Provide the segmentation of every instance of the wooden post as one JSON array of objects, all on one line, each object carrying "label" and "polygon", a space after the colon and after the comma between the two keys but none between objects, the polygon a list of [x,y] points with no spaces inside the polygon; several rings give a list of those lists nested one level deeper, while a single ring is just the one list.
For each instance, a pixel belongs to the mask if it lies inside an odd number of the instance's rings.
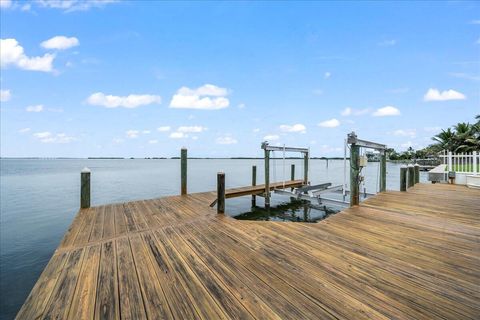
[{"label": "wooden post", "polygon": [[304,184],[307,185],[308,183],[308,166],[309,154],[307,153],[305,153],[304,158]]},{"label": "wooden post", "polygon": [[225,209],[225,173],[221,172],[217,173],[217,213],[222,214],[224,213]]},{"label": "wooden post", "polygon": [[81,208],[90,208],[90,201],[91,197],[90,186],[90,179],[91,171],[86,166],[81,172],[81,187],[80,204]]},{"label": "wooden post", "polygon": [[354,206],[359,204],[359,172],[360,174],[359,165],[359,147],[355,144],[351,144],[350,153],[350,206]]},{"label": "wooden post", "polygon": [[407,168],[406,166],[402,166],[400,169],[400,191],[407,191]]},{"label": "wooden post", "polygon": [[381,153],[380,164],[380,182],[379,191],[382,192],[386,191],[386,153],[384,149]]},{"label": "wooden post", "polygon": [[[252,168],[252,186],[256,186],[256,179],[257,169],[256,165],[253,165]],[[256,205],[256,196],[254,195],[252,195],[252,207],[255,207]]]},{"label": "wooden post", "polygon": [[408,188],[413,187],[414,185],[414,168],[412,164],[408,165]]},{"label": "wooden post", "polygon": [[187,150],[186,148],[182,148],[181,151],[181,195],[186,195],[187,193]]},{"label": "wooden post", "polygon": [[414,184],[420,183],[419,182],[420,172],[420,168],[419,164],[415,164],[414,167]]},{"label": "wooden post", "polygon": [[270,206],[270,189],[269,172],[270,174],[269,165],[269,151],[267,150],[265,150],[265,206],[268,207]]}]

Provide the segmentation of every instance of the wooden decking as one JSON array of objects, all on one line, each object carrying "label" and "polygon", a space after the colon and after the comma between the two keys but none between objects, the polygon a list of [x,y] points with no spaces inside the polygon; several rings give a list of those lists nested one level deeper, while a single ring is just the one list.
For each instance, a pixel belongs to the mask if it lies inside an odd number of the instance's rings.
[{"label": "wooden decking", "polygon": [[327,318],[350,319],[478,319],[480,314],[480,191],[460,186],[420,184],[405,193],[386,192],[318,223],[296,223],[240,221],[216,213],[208,204],[216,197],[212,192],[102,206],[80,211],[17,316],[21,319],[56,318],[160,319],[165,318],[188,319],[251,319],[322,319]]}]

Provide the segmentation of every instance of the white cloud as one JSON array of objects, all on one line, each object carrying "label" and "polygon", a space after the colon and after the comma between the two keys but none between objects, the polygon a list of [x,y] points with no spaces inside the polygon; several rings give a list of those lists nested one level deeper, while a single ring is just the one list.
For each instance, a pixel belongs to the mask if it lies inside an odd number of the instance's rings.
[{"label": "white cloud", "polygon": [[44,109],[43,105],[39,104],[41,105],[35,105],[27,106],[26,109],[27,112],[42,112]]},{"label": "white cloud", "polygon": [[206,127],[198,126],[180,126],[177,130],[177,132],[186,133],[200,133],[208,129]]},{"label": "white cloud", "polygon": [[305,125],[301,124],[296,124],[292,125],[280,125],[280,127],[279,127],[282,132],[293,132],[306,133],[306,129]]},{"label": "white cloud", "polygon": [[228,95],[228,90],[211,84],[206,84],[196,89],[191,89],[187,87],[181,87],[172,98],[170,105],[171,108],[189,109],[217,110],[229,107],[230,101],[224,97]]},{"label": "white cloud", "polygon": [[69,136],[64,133],[53,134],[53,133],[46,131],[47,132],[42,132],[34,133],[33,136],[41,142],[44,143],[58,143],[63,144],[78,140],[76,138]]},{"label": "white cloud", "polygon": [[148,143],[151,144],[157,144],[158,142],[158,140],[149,140]]},{"label": "white cloud", "polygon": [[143,129],[142,134],[149,134],[152,132],[149,130],[144,130]]},{"label": "white cloud", "polygon": [[137,130],[129,130],[127,131],[126,132],[126,136],[129,138],[138,138],[140,132]]},{"label": "white cloud", "polygon": [[424,131],[429,132],[439,132],[442,128],[439,126],[435,126],[433,127],[424,127]]},{"label": "white cloud", "polygon": [[259,128],[255,128],[252,130],[255,134],[256,133],[260,132],[260,129]]},{"label": "white cloud", "polygon": [[119,144],[124,142],[124,140],[120,138],[117,138],[113,139],[113,141],[114,144]]},{"label": "white cloud", "polygon": [[51,49],[64,50],[69,48],[74,47],[79,45],[79,40],[75,37],[55,36],[41,43],[41,46],[46,49]]},{"label": "white cloud", "polygon": [[399,109],[396,108],[392,106],[385,106],[385,107],[377,109],[372,115],[376,117],[393,116],[398,116],[401,114]]},{"label": "white cloud", "polygon": [[279,136],[274,134],[270,134],[270,135],[263,136],[265,137],[263,139],[268,141],[272,141],[280,139],[279,138]]},{"label": "white cloud", "polygon": [[371,110],[369,108],[361,109],[354,109],[350,107],[348,107],[341,111],[341,115],[344,116],[352,116],[350,115],[358,116],[370,113]]},{"label": "white cloud", "polygon": [[385,40],[378,43],[379,46],[394,46],[396,44],[396,40],[392,39],[388,40]]},{"label": "white cloud", "polygon": [[162,132],[167,132],[171,130],[171,127],[169,126],[161,126],[157,128],[157,131]]},{"label": "white cloud", "polygon": [[5,102],[10,100],[11,98],[11,94],[10,90],[0,90],[0,102]]},{"label": "white cloud", "polygon": [[400,136],[414,138],[416,137],[416,129],[399,129],[392,132],[392,134],[396,136]]},{"label": "white cloud", "polygon": [[424,101],[439,101],[458,100],[462,100],[467,99],[465,95],[457,91],[451,89],[440,92],[439,90],[434,88],[430,88],[424,96]]},{"label": "white cloud", "polygon": [[102,106],[108,108],[115,108],[119,107],[130,108],[136,108],[143,105],[156,104],[161,104],[161,97],[157,95],[143,94],[131,94],[127,96],[122,96],[106,95],[102,92],[98,92],[91,95],[86,99],[87,103],[91,105]]},{"label": "white cloud", "polygon": [[480,24],[480,20],[473,20],[469,22],[471,23],[469,24]]},{"label": "white cloud", "polygon": [[352,114],[352,108],[348,107],[344,109],[341,113],[342,116],[348,116]]},{"label": "white cloud", "polygon": [[331,76],[332,75],[331,72],[325,72],[324,75],[324,79],[329,79]]},{"label": "white cloud", "polygon": [[21,69],[26,70],[34,71],[51,72],[53,71],[53,61],[56,55],[48,53],[42,56],[32,57],[28,57],[24,52],[23,47],[19,45],[18,41],[15,39],[0,39],[0,63],[2,68],[10,66],[15,66]]},{"label": "white cloud", "polygon": [[236,144],[238,141],[235,139],[229,136],[224,136],[226,137],[219,137],[215,140],[217,144],[227,145],[232,144]]},{"label": "white cloud", "polygon": [[338,119],[332,118],[334,119],[327,120],[319,123],[318,126],[327,128],[331,128],[338,127],[340,125],[340,121],[336,120]]},{"label": "white cloud", "polygon": [[239,109],[243,109],[247,106],[243,103],[240,103],[238,106]]},{"label": "white cloud", "polygon": [[10,0],[0,0],[0,8],[3,8],[4,9],[12,7],[12,1]]},{"label": "white cloud", "polygon": [[30,131],[32,129],[28,128],[23,128],[18,131],[20,133],[26,133]]},{"label": "white cloud", "polygon": [[172,132],[169,136],[170,138],[177,139],[189,137],[182,132]]},{"label": "white cloud", "polygon": [[111,3],[117,2],[119,0],[36,0],[35,3],[42,7],[58,9],[63,10],[66,12],[81,11],[85,11],[91,8],[95,7],[99,8]]}]

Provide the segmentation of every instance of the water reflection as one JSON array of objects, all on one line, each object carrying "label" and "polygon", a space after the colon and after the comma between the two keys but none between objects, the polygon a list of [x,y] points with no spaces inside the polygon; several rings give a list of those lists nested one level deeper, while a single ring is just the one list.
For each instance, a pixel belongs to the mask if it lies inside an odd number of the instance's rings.
[{"label": "water reflection", "polygon": [[290,197],[290,201],[286,201],[270,207],[266,208],[259,206],[252,207],[250,211],[239,214],[234,218],[241,220],[282,221],[301,222],[316,222],[340,211],[340,210],[328,206],[312,204],[310,201]]}]

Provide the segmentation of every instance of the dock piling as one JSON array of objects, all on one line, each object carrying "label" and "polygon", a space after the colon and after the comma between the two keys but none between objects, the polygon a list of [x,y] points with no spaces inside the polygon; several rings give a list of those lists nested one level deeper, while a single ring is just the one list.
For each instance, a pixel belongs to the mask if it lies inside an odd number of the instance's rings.
[{"label": "dock piling", "polygon": [[187,193],[187,150],[186,148],[182,148],[181,151],[181,195],[186,195]]},{"label": "dock piling", "polygon": [[85,167],[81,172],[81,185],[80,204],[81,208],[90,208],[90,200],[91,196],[90,187],[90,180],[91,172],[89,168]]},{"label": "dock piling", "polygon": [[415,184],[419,183],[420,173],[420,168],[419,164],[415,164],[414,167],[414,184]]},{"label": "dock piling", "polygon": [[[253,165],[252,168],[252,186],[256,186],[256,181],[257,169],[256,165]],[[252,207],[255,207],[256,205],[256,196],[254,195],[252,195],[251,204]]]},{"label": "dock piling", "polygon": [[415,180],[414,173],[414,168],[412,164],[408,165],[408,188],[413,187],[414,185],[414,178]]},{"label": "dock piling", "polygon": [[380,164],[380,182],[379,191],[382,192],[386,191],[386,153],[384,149],[381,153]]},{"label": "dock piling", "polygon": [[359,187],[360,183],[359,174],[360,170],[359,163],[359,147],[355,144],[351,144],[350,159],[350,168],[351,166],[350,173],[350,206],[359,205]]},{"label": "dock piling", "polygon": [[217,213],[222,214],[225,212],[225,173],[223,172],[218,172],[217,175]]},{"label": "dock piling", "polygon": [[402,166],[400,169],[400,191],[407,191],[407,168],[406,166]]}]

